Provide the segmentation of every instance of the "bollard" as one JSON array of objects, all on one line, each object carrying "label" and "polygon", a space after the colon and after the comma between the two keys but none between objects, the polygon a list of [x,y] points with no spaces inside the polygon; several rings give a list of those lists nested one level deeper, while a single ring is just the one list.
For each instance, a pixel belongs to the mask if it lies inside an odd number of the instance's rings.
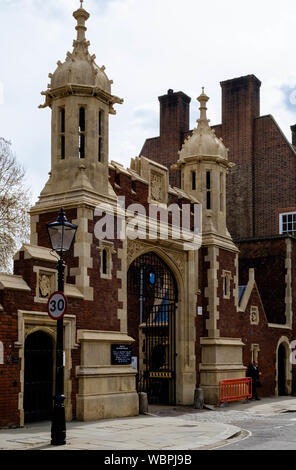
[{"label": "bollard", "polygon": [[194,408],[197,409],[203,409],[204,405],[204,392],[202,388],[199,388],[195,390],[194,401]]},{"label": "bollard", "polygon": [[139,398],[139,413],[142,414],[147,414],[148,412],[148,402],[147,393],[141,392],[139,394],[138,392]]}]

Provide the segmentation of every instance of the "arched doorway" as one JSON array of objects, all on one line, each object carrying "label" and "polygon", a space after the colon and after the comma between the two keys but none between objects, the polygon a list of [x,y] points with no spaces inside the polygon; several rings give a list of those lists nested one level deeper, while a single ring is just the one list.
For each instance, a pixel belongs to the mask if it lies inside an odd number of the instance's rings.
[{"label": "arched doorway", "polygon": [[42,331],[38,331],[31,334],[26,338],[25,345],[25,359],[24,382],[24,407],[25,423],[50,419],[51,417],[53,398],[53,344],[52,339],[49,335]]},{"label": "arched doorway", "polygon": [[175,277],[167,265],[154,252],[149,252],[136,259],[131,265],[128,272],[128,332],[135,340],[133,347],[133,355],[137,357],[138,367],[138,390],[147,392],[149,403],[160,404],[176,404],[176,310],[178,298],[178,291]]},{"label": "arched doorway", "polygon": [[278,351],[278,395],[281,396],[287,395],[286,384],[287,380],[286,373],[286,366],[287,368],[286,359],[287,361],[286,353],[286,349],[283,343],[282,342],[279,346]]}]

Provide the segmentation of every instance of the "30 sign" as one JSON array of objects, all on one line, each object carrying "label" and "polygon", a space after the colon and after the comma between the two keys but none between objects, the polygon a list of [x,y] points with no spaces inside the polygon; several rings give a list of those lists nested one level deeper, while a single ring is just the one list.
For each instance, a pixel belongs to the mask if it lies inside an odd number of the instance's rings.
[{"label": "30 sign", "polygon": [[54,292],[50,297],[47,304],[48,313],[50,317],[54,320],[60,320],[64,315],[66,311],[67,307],[67,300],[65,296],[62,292]]}]

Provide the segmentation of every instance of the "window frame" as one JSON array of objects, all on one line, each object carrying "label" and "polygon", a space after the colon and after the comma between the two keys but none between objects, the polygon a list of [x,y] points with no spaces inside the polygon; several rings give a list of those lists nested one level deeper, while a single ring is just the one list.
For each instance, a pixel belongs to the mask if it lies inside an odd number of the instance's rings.
[{"label": "window frame", "polygon": [[191,173],[191,184],[192,182],[191,187],[192,191],[196,191],[197,189],[197,179],[196,170],[192,170]]},{"label": "window frame", "polygon": [[[79,159],[85,159],[86,157],[86,133],[87,135],[86,129],[87,125],[86,124],[86,112],[87,110],[85,105],[79,105],[78,122],[78,155]],[[82,131],[81,127],[81,113],[82,109],[84,111],[83,122],[84,126]]]},{"label": "window frame", "polygon": [[[224,270],[222,271],[223,289],[223,299],[225,299],[229,300],[231,297],[231,280],[233,279],[231,271]],[[225,293],[225,287],[227,288]]]},{"label": "window frame", "polygon": [[61,106],[60,108],[59,106],[59,141],[60,149],[59,147],[60,153],[60,158],[61,160],[65,160],[66,156],[66,111],[65,106]]},{"label": "window frame", "polygon": [[[296,224],[296,211],[292,211],[294,212],[284,212],[279,214],[279,232],[281,235],[288,234],[288,233],[292,234],[296,233],[296,228],[295,231],[283,231],[283,224],[284,226],[283,217],[286,216],[295,216],[295,222],[291,222]],[[284,223],[288,223],[286,224],[290,223],[288,221]]]},{"label": "window frame", "polygon": [[210,170],[206,170],[206,210],[212,210],[212,171]]},{"label": "window frame", "polygon": [[101,109],[100,108],[98,115],[98,162],[103,164],[104,156],[104,111]]},{"label": "window frame", "polygon": [[[113,265],[112,255],[116,253],[116,251],[114,248],[114,243],[106,240],[100,240],[100,246],[96,248],[99,252],[100,275],[101,278],[110,280],[112,279],[112,275]],[[104,257],[104,253],[106,253],[106,272],[104,272]]]}]

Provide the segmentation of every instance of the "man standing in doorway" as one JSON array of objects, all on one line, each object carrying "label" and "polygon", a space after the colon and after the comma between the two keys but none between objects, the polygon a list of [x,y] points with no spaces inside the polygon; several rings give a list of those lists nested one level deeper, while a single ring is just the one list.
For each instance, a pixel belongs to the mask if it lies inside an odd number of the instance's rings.
[{"label": "man standing in doorway", "polygon": [[260,400],[260,399],[257,394],[257,388],[261,387],[261,382],[260,384],[259,378],[262,374],[259,370],[257,361],[254,361],[253,363],[249,365],[249,367],[247,371],[247,376],[251,378],[252,378],[252,399],[255,400]]}]

